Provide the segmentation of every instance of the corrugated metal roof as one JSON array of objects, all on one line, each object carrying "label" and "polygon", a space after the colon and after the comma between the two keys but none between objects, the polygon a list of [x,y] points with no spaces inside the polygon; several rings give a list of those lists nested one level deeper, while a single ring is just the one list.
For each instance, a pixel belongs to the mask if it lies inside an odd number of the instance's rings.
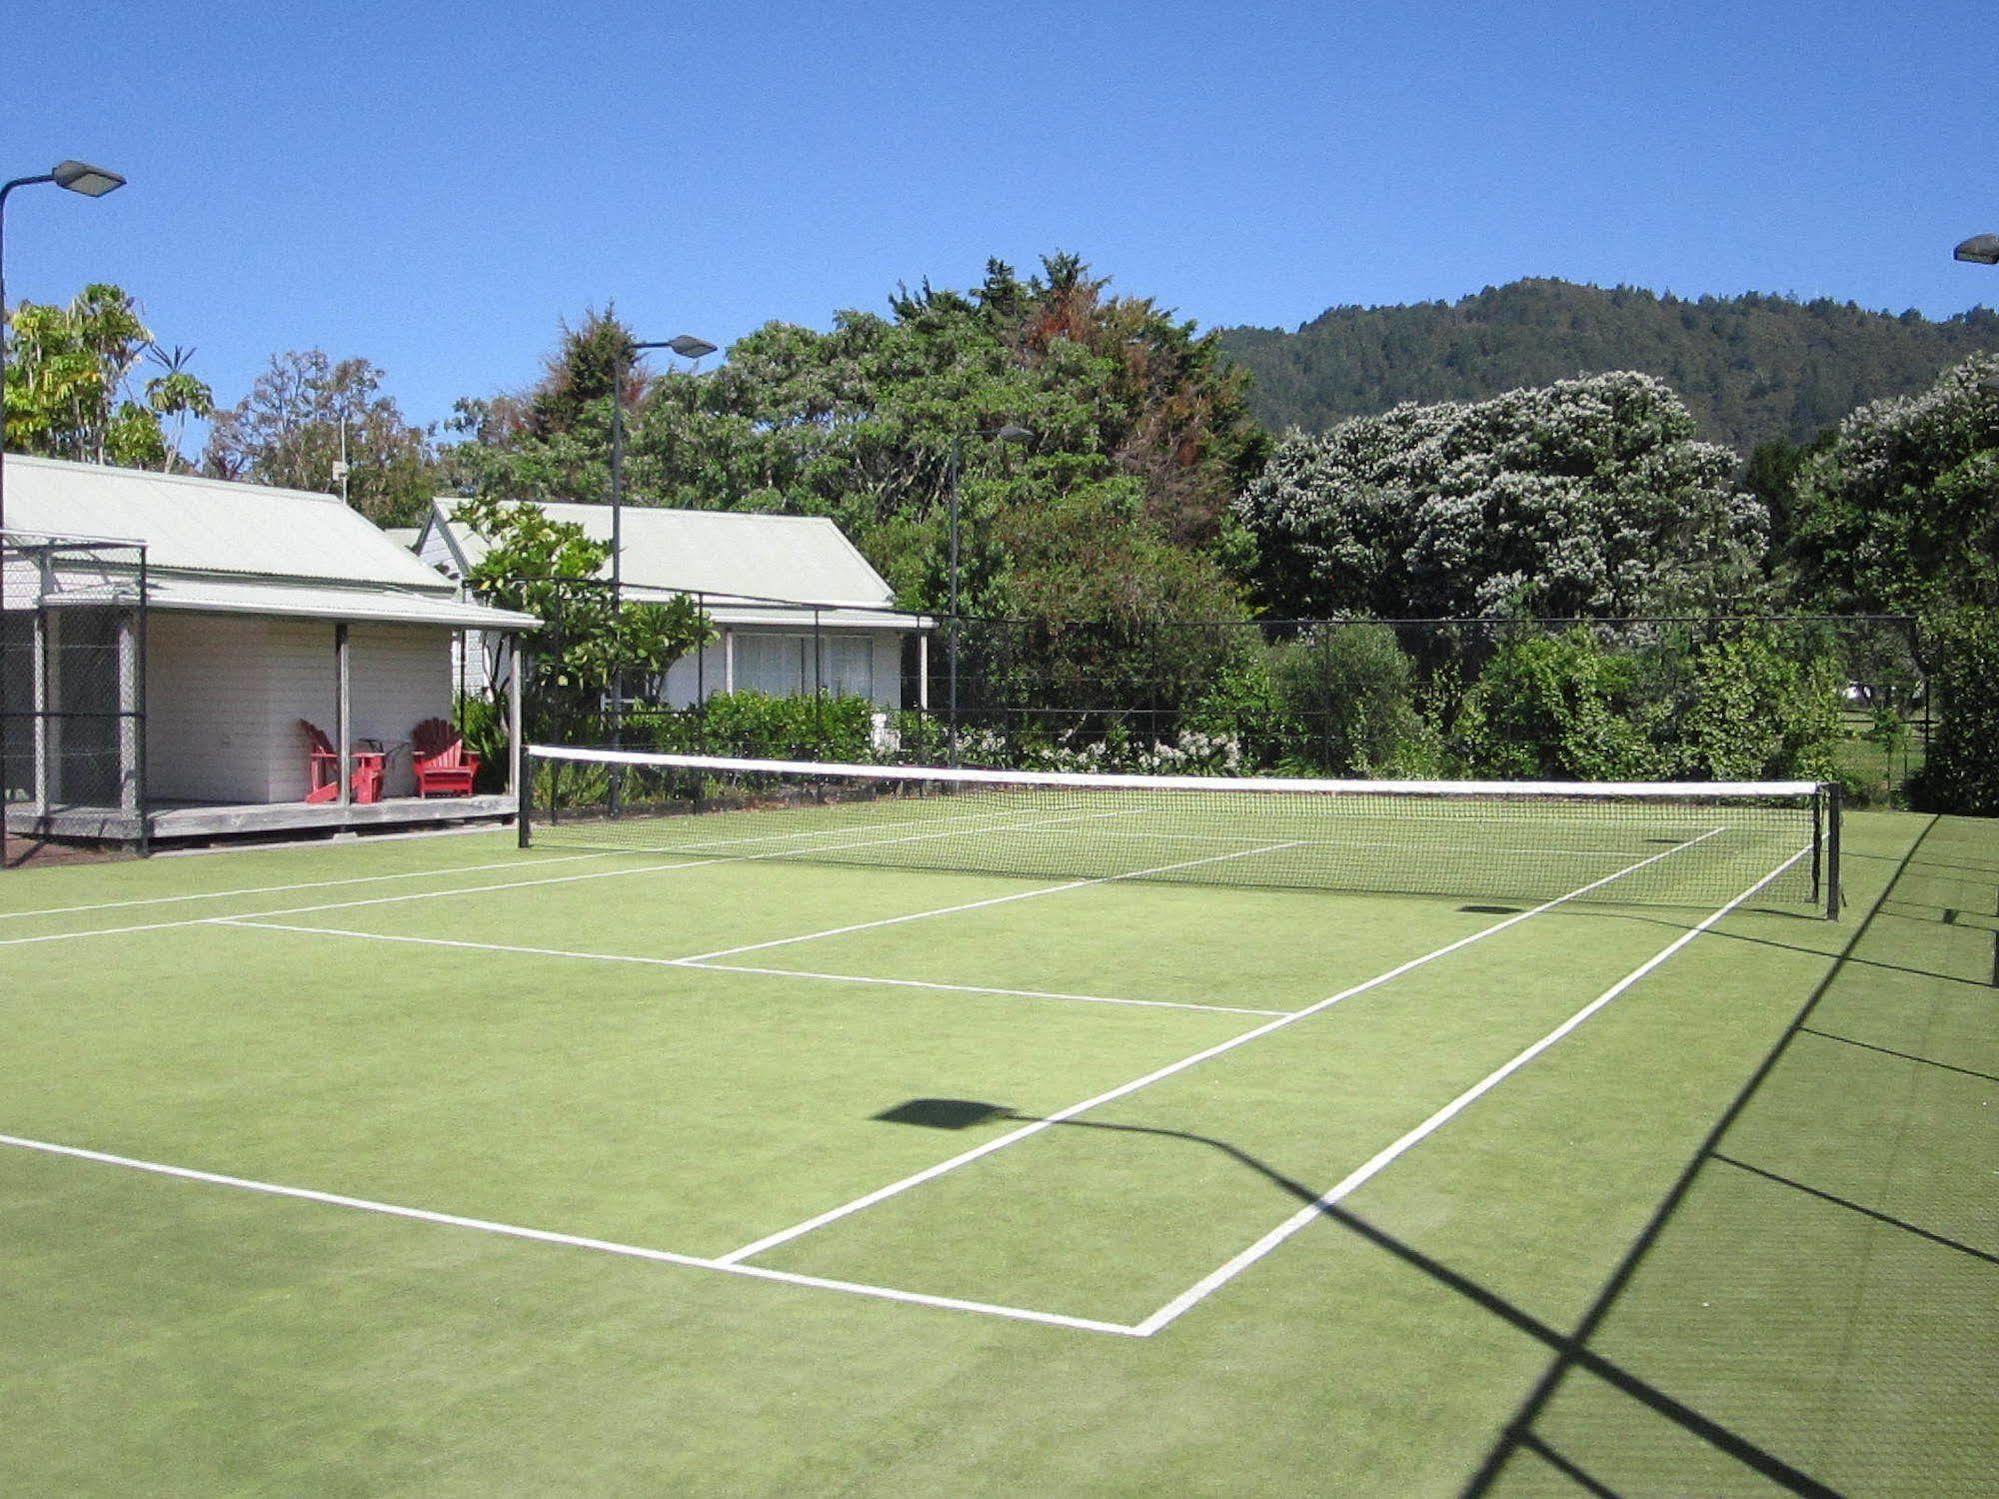
[{"label": "corrugated metal roof", "polygon": [[[831,519],[743,512],[677,510],[627,505],[622,513],[622,576],[627,585],[673,592],[704,593],[876,609],[893,607],[893,591]],[[609,541],[612,514],[606,505],[553,502],[540,506],[553,520],[581,525],[594,540]],[[434,524],[443,524],[467,566],[475,565],[487,552],[483,539],[449,517],[460,500],[441,496],[434,504]]]},{"label": "corrugated metal roof", "polygon": [[449,597],[452,585],[335,496],[179,475],[168,475],[60,460],[10,455],[6,460],[7,524],[13,530],[128,538],[146,542],[151,571],[238,575],[386,586]]},{"label": "corrugated metal roof", "polygon": [[395,590],[347,589],[275,582],[190,578],[171,574],[149,579],[148,608],[210,613],[236,613],[363,621],[394,622],[501,631],[539,628],[539,621],[529,615],[486,607],[435,594],[416,594]]}]

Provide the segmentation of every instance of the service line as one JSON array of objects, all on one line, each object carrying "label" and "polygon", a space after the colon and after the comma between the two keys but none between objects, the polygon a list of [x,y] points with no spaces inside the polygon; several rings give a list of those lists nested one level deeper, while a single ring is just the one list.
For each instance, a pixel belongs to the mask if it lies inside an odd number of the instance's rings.
[{"label": "service line", "polygon": [[1450,942],[1297,1011],[1288,1013],[1107,1091],[1040,1118],[933,1165],[782,1230],[750,1242],[720,1257],[722,1263],[736,1263],[780,1246],[1009,1147],[1090,1110],[1120,1099],[1379,987],[1428,964],[1556,908],[1715,836],[1724,829],[1715,828],[1557,897]]}]

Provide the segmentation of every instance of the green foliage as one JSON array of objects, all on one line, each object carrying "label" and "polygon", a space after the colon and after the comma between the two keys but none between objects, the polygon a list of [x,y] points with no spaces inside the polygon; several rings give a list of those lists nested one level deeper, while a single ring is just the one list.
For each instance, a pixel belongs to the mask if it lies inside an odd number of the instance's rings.
[{"label": "green foliage", "polygon": [[1835,749],[1840,737],[1841,675],[1833,658],[1821,652],[1806,654],[1780,645],[1766,633],[1751,630],[1703,646],[1695,656],[1690,693],[1667,714],[1653,714],[1655,735],[1673,756],[1671,772],[1675,777],[1718,780],[1829,779],[1837,773]]},{"label": "green foliage", "polygon": [[[673,373],[634,383],[626,482],[634,503],[824,515],[835,519],[912,608],[940,612],[948,603],[949,502],[955,473],[960,504],[962,613],[1093,622],[1163,617],[1199,605],[1241,615],[1220,568],[1201,551],[1221,535],[1230,498],[1261,462],[1266,440],[1246,411],[1243,376],[1224,368],[1216,342],[1146,299],[1117,296],[1075,256],[1053,255],[1028,279],[995,261],[975,291],[901,290],[885,315],[844,311],[828,333],[772,322],[735,344],[724,367],[705,378]],[[605,352],[630,335],[607,314],[570,333],[541,384],[525,395],[462,403],[457,428],[469,438],[449,458],[457,479],[482,493],[540,498],[594,498],[603,492],[604,419],[610,408]],[[1004,443],[994,434],[1010,423],[1030,430],[1029,439]],[[1104,564],[1086,569],[1071,560],[1084,547]]]},{"label": "green foliage", "polygon": [[1258,645],[1237,653],[1222,666],[1182,719],[1185,731],[1231,740],[1238,745],[1245,770],[1268,769],[1301,756],[1307,737],[1304,725],[1281,697],[1272,667],[1273,652]]},{"label": "green foliage", "polygon": [[[178,449],[185,417],[206,415],[214,408],[209,388],[184,368],[192,351],[159,352],[131,295],[114,285],[93,282],[64,307],[24,302],[6,314],[8,359],[5,392],[8,444],[15,451],[137,468],[170,469],[185,462]],[[142,402],[129,389],[132,372],[149,352],[168,368],[164,377],[148,382]],[[170,439],[160,418],[170,415],[181,419]]]},{"label": "green foliage", "polygon": [[405,421],[394,399],[380,392],[384,372],[363,358],[334,361],[316,349],[275,355],[241,403],[216,415],[204,456],[206,471],[218,477],[312,491],[341,492],[335,468],[344,448],[349,466],[347,493],[352,506],[381,525],[414,523],[423,516],[438,485],[430,433]]},{"label": "green foliage", "polygon": [[874,760],[873,721],[877,708],[870,699],[858,696],[774,696],[751,690],[712,694],[703,710],[688,710],[650,715],[634,725],[650,735],[654,749],[672,753],[707,753],[765,759],[828,761],[854,763]]},{"label": "green foliage", "polygon": [[1500,646],[1465,697],[1453,729],[1457,751],[1471,774],[1506,779],[1646,780],[1651,779],[1828,779],[1836,773],[1842,673],[1835,657],[1749,628],[1696,646],[1687,662],[1685,642],[1668,640],[1643,649],[1612,650],[1580,626],[1560,635],[1517,635]]},{"label": "green foliage", "polygon": [[1806,442],[1862,402],[1913,393],[1930,382],[1940,367],[1974,352],[1999,350],[1999,315],[1983,307],[1942,321],[1863,310],[1853,304],[1758,294],[1688,299],[1628,287],[1606,288],[1530,278],[1449,303],[1333,308],[1294,331],[1248,327],[1222,330],[1222,349],[1254,375],[1251,407],[1270,429],[1328,430],[1348,417],[1378,413],[1405,402],[1479,401],[1522,386],[1542,386],[1583,373],[1632,368],[1669,380],[1694,412],[1701,435],[1745,453],[1772,441]]},{"label": "green foliage", "polygon": [[1636,720],[1642,682],[1634,659],[1605,651],[1587,629],[1578,628],[1561,635],[1527,635],[1501,646],[1467,695],[1453,730],[1459,752],[1473,774],[1498,779],[1647,779],[1659,773],[1659,753]]},{"label": "green foliage", "polygon": [[1379,774],[1421,737],[1422,723],[1414,705],[1414,670],[1390,626],[1371,621],[1326,625],[1305,638],[1275,648],[1270,674],[1281,716],[1299,729],[1291,757],[1309,760],[1325,773],[1344,776]]},{"label": "green foliage", "polygon": [[1874,403],[1848,416],[1829,443],[1804,464],[1796,479],[1797,553],[1805,588],[1823,607],[1868,612],[1916,613],[1959,605],[1999,608],[1999,357],[1979,354],[1944,372],[1931,388],[1916,396]]},{"label": "green foliage", "polygon": [[530,639],[526,732],[533,739],[549,743],[588,743],[600,736],[605,700],[621,675],[628,695],[664,675],[674,661],[713,638],[711,624],[688,597],[662,604],[628,604],[620,611],[599,575],[609,556],[609,543],[591,540],[580,525],[552,521],[538,505],[483,499],[462,502],[453,516],[489,542],[489,550],[469,573],[467,582],[486,602],[534,615],[543,625]]},{"label": "green foliage", "polygon": [[498,792],[506,787],[510,750],[507,707],[499,697],[476,693],[456,695],[454,722],[461,726],[466,748],[481,758],[475,789],[481,793]]},{"label": "green foliage", "polygon": [[1942,712],[1924,765],[1911,788],[1913,801],[1926,810],[1991,816],[1999,814],[1999,615],[1988,609],[1965,607],[1937,612],[1924,622],[1925,647],[1931,659],[1931,683]]}]

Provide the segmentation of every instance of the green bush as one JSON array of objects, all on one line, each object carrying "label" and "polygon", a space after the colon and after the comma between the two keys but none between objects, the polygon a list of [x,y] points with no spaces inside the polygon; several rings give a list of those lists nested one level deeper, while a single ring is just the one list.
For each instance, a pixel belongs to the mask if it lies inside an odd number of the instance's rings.
[{"label": "green bush", "polygon": [[870,699],[856,696],[777,696],[747,690],[710,696],[704,710],[694,709],[648,716],[643,725],[655,748],[666,752],[715,754],[767,759],[855,762],[874,759],[873,717],[877,709]]},{"label": "green bush", "polygon": [[1923,768],[1911,786],[1912,801],[1923,810],[1999,816],[1999,613],[1986,609],[1962,608],[1936,614],[1925,621],[1926,647],[1931,656],[1931,686],[1942,712]]},{"label": "green bush", "polygon": [[1663,758],[1640,718],[1643,680],[1639,663],[1632,657],[1606,651],[1587,629],[1578,628],[1558,636],[1530,636],[1502,644],[1464,699],[1453,731],[1458,753],[1472,774],[1499,779],[1631,780],[1652,778],[1661,772]]},{"label": "green bush", "polygon": [[1242,653],[1223,668],[1185,715],[1181,725],[1183,733],[1230,739],[1239,747],[1243,771],[1268,769],[1296,756],[1304,734],[1301,726],[1282,703],[1271,671],[1272,653],[1259,645]]},{"label": "green bush", "polygon": [[1779,648],[1767,634],[1751,631],[1702,646],[1696,655],[1688,699],[1655,718],[1658,737],[1671,754],[1673,773],[1688,778],[1722,780],[1829,779],[1838,775],[1837,751],[1841,735],[1841,673],[1836,662],[1823,652],[1805,656]]},{"label": "green bush", "polygon": [[1334,775],[1367,776],[1394,767],[1424,736],[1424,725],[1414,703],[1415,672],[1390,626],[1369,620],[1323,626],[1315,633],[1278,649],[1269,670],[1281,718],[1296,736],[1290,758],[1310,762]]},{"label": "green bush", "polygon": [[497,793],[505,790],[510,764],[509,730],[505,707],[492,697],[482,694],[464,694],[457,697],[455,722],[461,725],[466,748],[481,759],[474,789],[482,793]]}]

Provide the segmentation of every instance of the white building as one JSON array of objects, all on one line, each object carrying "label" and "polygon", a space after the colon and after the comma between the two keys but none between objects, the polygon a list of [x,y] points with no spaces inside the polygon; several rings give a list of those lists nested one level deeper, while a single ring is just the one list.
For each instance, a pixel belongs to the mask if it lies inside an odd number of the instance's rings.
[{"label": "white building", "polygon": [[[717,640],[675,664],[655,693],[666,706],[687,707],[723,691],[754,690],[774,695],[810,695],[816,690],[867,698],[885,713],[903,708],[905,667],[919,683],[927,681],[927,617],[896,610],[892,590],[831,519],[754,513],[680,510],[625,506],[621,518],[623,592],[628,600],[643,601],[690,595],[716,626]],[[487,553],[487,541],[452,516],[460,500],[440,496],[421,531],[414,552],[449,578],[460,581]],[[541,506],[551,520],[581,525],[592,540],[610,541],[611,509],[598,504],[548,503]],[[465,665],[468,686],[478,688],[497,655],[489,646],[474,646]]]},{"label": "white building", "polygon": [[[0,578],[0,703],[6,710],[6,816],[12,830],[115,838],[192,836],[283,828],[435,821],[510,811],[505,796],[416,802],[407,744],[419,721],[453,717],[453,639],[465,629],[500,635],[536,627],[533,618],[463,602],[454,586],[333,496],[12,455],[5,460],[6,562]],[[352,751],[380,746],[386,755],[382,800],[356,806],[350,793],[310,806],[309,744],[301,719]],[[62,537],[144,543],[143,610],[134,547],[64,548]]]}]

